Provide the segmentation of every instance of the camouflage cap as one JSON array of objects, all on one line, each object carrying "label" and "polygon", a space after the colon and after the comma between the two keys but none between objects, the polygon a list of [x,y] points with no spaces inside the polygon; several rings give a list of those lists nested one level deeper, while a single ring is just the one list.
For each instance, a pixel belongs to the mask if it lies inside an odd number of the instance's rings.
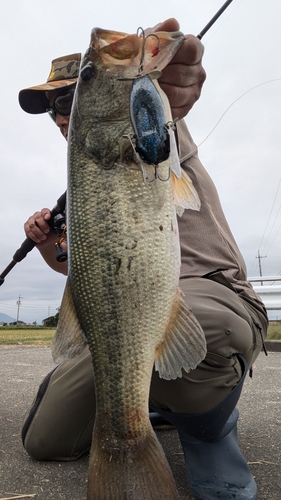
[{"label": "camouflage cap", "polygon": [[19,103],[23,110],[32,114],[37,114],[44,113],[49,106],[49,102],[45,92],[66,87],[74,84],[77,82],[81,60],[81,53],[77,53],[53,59],[52,63],[51,70],[46,83],[24,89],[19,92]]}]

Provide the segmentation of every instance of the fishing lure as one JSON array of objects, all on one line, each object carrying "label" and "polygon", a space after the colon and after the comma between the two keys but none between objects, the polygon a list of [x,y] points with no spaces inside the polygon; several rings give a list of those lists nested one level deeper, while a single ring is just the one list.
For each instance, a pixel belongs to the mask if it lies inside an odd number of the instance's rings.
[{"label": "fishing lure", "polygon": [[148,164],[156,165],[168,159],[170,152],[170,138],[162,101],[149,75],[137,78],[133,81],[130,99],[130,116],[134,131],[135,147],[136,151],[144,162]]}]

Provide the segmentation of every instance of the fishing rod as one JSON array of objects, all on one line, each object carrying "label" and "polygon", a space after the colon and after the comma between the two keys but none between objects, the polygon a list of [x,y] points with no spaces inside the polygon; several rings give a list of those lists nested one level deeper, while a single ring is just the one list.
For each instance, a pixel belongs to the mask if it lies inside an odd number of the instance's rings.
[{"label": "fishing rod", "polygon": [[[66,192],[57,200],[56,206],[52,209],[50,221],[48,221],[49,225],[54,229],[56,233],[60,235],[64,231],[65,227],[65,218],[61,215],[65,212]],[[36,245],[36,244],[31,238],[27,237],[22,244],[15,253],[11,262],[4,270],[0,275],[0,287],[4,282],[5,278],[15,265],[23,260],[26,256]],[[202,38],[222,14],[230,4],[234,0],[227,0],[213,17],[196,37],[201,41]],[[57,261],[62,262],[66,260],[66,253],[61,251],[59,243],[57,246],[56,244],[57,256]]]},{"label": "fishing rod", "polygon": [[200,41],[202,38],[206,33],[212,26],[222,14],[230,4],[233,0],[227,0],[213,17],[202,30],[197,36],[197,37]]},{"label": "fishing rod", "polygon": [[[48,223],[50,227],[54,227],[54,229],[57,234],[61,234],[65,226],[65,218],[61,215],[65,212],[66,196],[66,191],[59,198],[55,207],[51,211],[51,217]],[[23,260],[26,256],[36,245],[36,244],[31,238],[27,237],[22,244],[15,253],[12,260],[8,266],[4,270],[0,275],[0,287],[4,282],[5,278],[15,265]],[[66,261],[64,253],[61,256],[60,262]]]}]

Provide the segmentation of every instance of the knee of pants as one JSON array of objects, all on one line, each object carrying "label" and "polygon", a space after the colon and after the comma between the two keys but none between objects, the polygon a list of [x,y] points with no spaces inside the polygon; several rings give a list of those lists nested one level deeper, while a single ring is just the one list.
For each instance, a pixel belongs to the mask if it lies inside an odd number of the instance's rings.
[{"label": "knee of pants", "polygon": [[153,371],[151,384],[149,401],[151,406],[170,410],[175,413],[192,414],[202,413],[211,409],[221,402],[232,390],[239,382],[242,376],[242,368],[236,355],[230,358],[225,358],[221,356],[215,356],[207,354],[206,358],[199,364],[197,368],[187,373],[183,370],[182,377],[175,380],[167,380],[161,379],[156,371]]},{"label": "knee of pants", "polygon": [[47,376],[41,386],[33,403],[26,416],[22,434],[24,447],[31,457],[38,460],[74,460],[90,449],[95,413],[95,391],[90,352],[86,350],[80,356],[62,363],[56,370]]},{"label": "knee of pants", "polygon": [[184,293],[187,304],[191,306],[192,310],[202,327],[206,336],[207,348],[208,352],[227,358],[238,353],[243,355],[250,367],[252,365],[252,361],[258,354],[262,346],[262,336],[255,326],[252,315],[254,311],[249,312],[248,308],[245,307],[245,301],[240,298],[240,294],[236,293],[222,284],[207,279],[199,278],[182,280],[181,287]]},{"label": "knee of pants", "polygon": [[56,431],[53,433],[51,428],[45,429],[35,423],[29,430],[23,444],[26,451],[34,460],[43,461],[72,461],[76,460],[89,451],[91,444],[95,413],[93,413],[83,427],[77,428],[75,432],[69,433],[62,433],[59,437]]},{"label": "knee of pants", "polygon": [[186,303],[191,306],[192,310],[203,329],[206,337],[207,347],[207,355],[204,361],[194,370],[188,373],[183,371],[183,376],[173,381],[167,381],[159,378],[157,372],[153,371],[150,395],[150,403],[154,406],[180,413],[198,413],[209,410],[222,401],[238,383],[242,375],[241,367],[236,354],[242,354],[250,366],[254,355],[261,349],[261,341],[254,329],[252,318],[237,294],[223,285],[206,279],[199,278],[183,280],[181,287],[184,293]]}]

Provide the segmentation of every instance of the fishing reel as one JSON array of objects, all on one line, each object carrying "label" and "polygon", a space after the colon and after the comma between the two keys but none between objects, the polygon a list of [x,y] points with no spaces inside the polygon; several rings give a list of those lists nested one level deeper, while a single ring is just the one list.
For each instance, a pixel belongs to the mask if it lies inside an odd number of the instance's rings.
[{"label": "fishing reel", "polygon": [[65,262],[67,259],[67,252],[61,248],[61,243],[66,242],[67,238],[66,233],[67,228],[66,223],[66,216],[65,211],[64,211],[55,215],[52,221],[52,228],[53,232],[59,236],[59,238],[57,242],[55,242],[56,256],[56,260],[61,263],[61,262]]},{"label": "fishing reel", "polygon": [[[67,258],[67,253],[60,248],[59,248],[61,243],[66,240],[66,223],[65,216],[66,192],[64,192],[57,201],[57,203],[51,211],[51,218],[49,222],[50,227],[54,230],[54,232],[60,236],[60,238],[57,243],[58,248],[57,253],[59,253],[57,260],[60,262],[64,262]],[[23,260],[27,255],[36,245],[35,241],[28,237],[27,237],[16,251],[14,255],[12,260],[0,275],[0,286],[3,284],[8,273],[13,269],[15,265]]]}]

